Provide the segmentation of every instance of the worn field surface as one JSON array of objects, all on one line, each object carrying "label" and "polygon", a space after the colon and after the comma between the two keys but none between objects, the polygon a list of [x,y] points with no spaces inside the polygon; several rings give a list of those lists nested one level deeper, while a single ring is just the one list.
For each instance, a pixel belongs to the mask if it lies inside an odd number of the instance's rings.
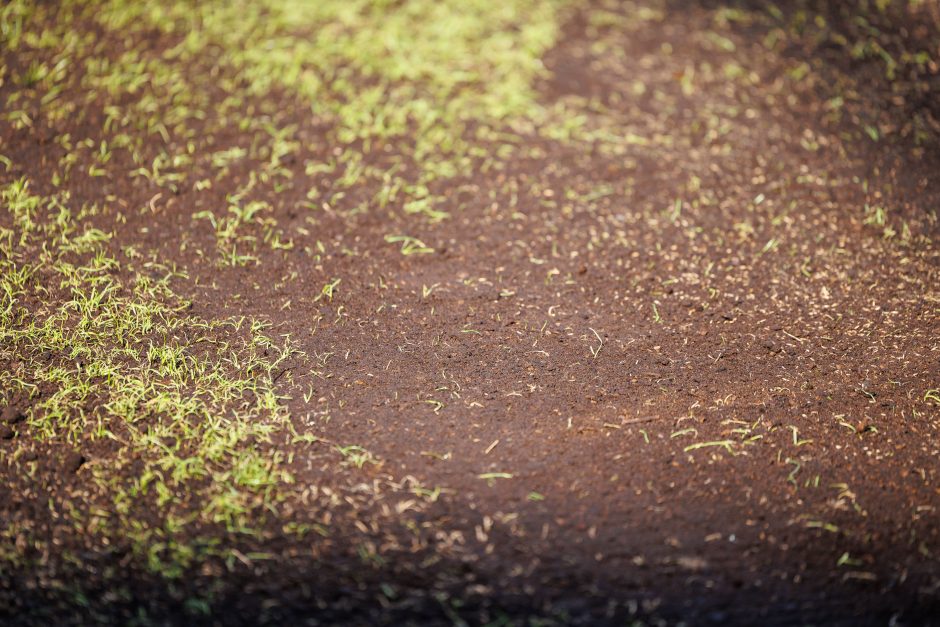
[{"label": "worn field surface", "polygon": [[3,624],[730,624],[935,624],[940,613],[940,114],[940,7],[934,2],[779,3],[549,0],[169,2],[12,2],[0,6],[0,618]]}]

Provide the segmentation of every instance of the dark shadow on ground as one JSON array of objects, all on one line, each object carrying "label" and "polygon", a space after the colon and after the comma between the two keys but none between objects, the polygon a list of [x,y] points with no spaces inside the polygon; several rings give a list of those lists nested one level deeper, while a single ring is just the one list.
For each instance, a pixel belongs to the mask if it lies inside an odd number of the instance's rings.
[{"label": "dark shadow on ground", "polygon": [[[682,11],[694,7],[716,10],[741,10],[760,17],[756,22],[743,21],[737,26],[743,34],[755,39],[764,39],[774,31],[785,36],[779,49],[785,55],[811,62],[822,77],[831,81],[822,85],[820,96],[837,97],[842,77],[856,80],[859,90],[851,96],[870,107],[872,114],[891,121],[898,126],[897,138],[924,147],[940,157],[940,3],[930,0],[923,2],[896,0],[884,3],[867,0],[797,0],[769,2],[765,0],[666,0],[670,11]],[[732,24],[736,24],[733,14],[727,12]]]},{"label": "dark shadow on ground", "polygon": [[[369,625],[534,624],[624,625],[638,620],[649,623],[712,625],[741,624],[783,625],[802,624],[851,625],[929,625],[940,610],[937,596],[917,592],[918,583],[929,583],[929,573],[910,573],[910,581],[859,581],[843,576],[844,570],[833,569],[827,537],[806,531],[790,538],[789,552],[767,551],[741,559],[738,548],[726,549],[729,559],[722,562],[712,549],[711,562],[691,560],[657,564],[641,563],[626,556],[645,547],[630,539],[629,521],[625,521],[620,546],[624,555],[597,563],[584,551],[560,544],[556,553],[543,552],[535,561],[531,552],[545,549],[534,543],[517,544],[508,536],[497,539],[491,555],[471,545],[461,555],[432,549],[385,554],[381,563],[363,561],[352,544],[363,539],[353,531],[334,553],[316,558],[302,555],[314,545],[283,537],[255,547],[242,546],[241,556],[260,550],[278,558],[212,563],[172,580],[148,573],[139,561],[122,552],[82,554],[78,565],[43,566],[0,576],[0,623],[7,625],[170,624],[212,625],[355,624]],[[796,574],[781,579],[777,568]],[[882,548],[886,552],[902,550],[900,546]]]}]

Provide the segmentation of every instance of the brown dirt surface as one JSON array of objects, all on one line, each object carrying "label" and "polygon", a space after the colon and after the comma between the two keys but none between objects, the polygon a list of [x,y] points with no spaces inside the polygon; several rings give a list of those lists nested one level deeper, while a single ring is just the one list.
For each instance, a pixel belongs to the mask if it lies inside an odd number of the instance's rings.
[{"label": "brown dirt surface", "polygon": [[[397,17],[416,5],[414,41],[373,57],[369,41],[403,36],[398,30],[355,39],[356,29],[385,28],[338,13],[300,17],[228,2],[203,12],[183,2],[139,14],[120,2],[5,9],[0,131],[0,232],[5,276],[0,344],[0,622],[11,624],[935,624],[940,613],[940,256],[936,240],[940,187],[937,7],[839,10],[829,3],[623,2],[520,2],[504,15],[481,5],[374,3]],[[525,30],[545,21],[550,37]]]}]

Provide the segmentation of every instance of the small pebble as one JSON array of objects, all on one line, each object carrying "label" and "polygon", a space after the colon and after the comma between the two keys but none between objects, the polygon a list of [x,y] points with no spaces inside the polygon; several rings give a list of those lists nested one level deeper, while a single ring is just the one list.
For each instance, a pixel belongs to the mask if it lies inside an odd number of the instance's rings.
[{"label": "small pebble", "polygon": [[63,462],[63,470],[67,473],[74,473],[85,463],[86,459],[82,454],[75,452],[66,456]]},{"label": "small pebble", "polygon": [[10,406],[5,407],[0,418],[0,422],[7,424],[15,424],[22,421],[26,416],[17,408],[11,405]]}]

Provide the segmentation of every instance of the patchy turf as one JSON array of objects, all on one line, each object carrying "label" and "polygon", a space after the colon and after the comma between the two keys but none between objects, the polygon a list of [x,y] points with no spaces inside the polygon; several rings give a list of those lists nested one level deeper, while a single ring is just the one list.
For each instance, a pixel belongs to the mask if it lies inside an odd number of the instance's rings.
[{"label": "patchy turf", "polygon": [[939,609],[940,256],[936,242],[940,181],[940,7],[934,2],[787,3],[545,0],[372,2],[14,2],[0,8],[0,579],[0,620],[12,623],[370,623],[622,624],[626,622],[927,624]]}]

